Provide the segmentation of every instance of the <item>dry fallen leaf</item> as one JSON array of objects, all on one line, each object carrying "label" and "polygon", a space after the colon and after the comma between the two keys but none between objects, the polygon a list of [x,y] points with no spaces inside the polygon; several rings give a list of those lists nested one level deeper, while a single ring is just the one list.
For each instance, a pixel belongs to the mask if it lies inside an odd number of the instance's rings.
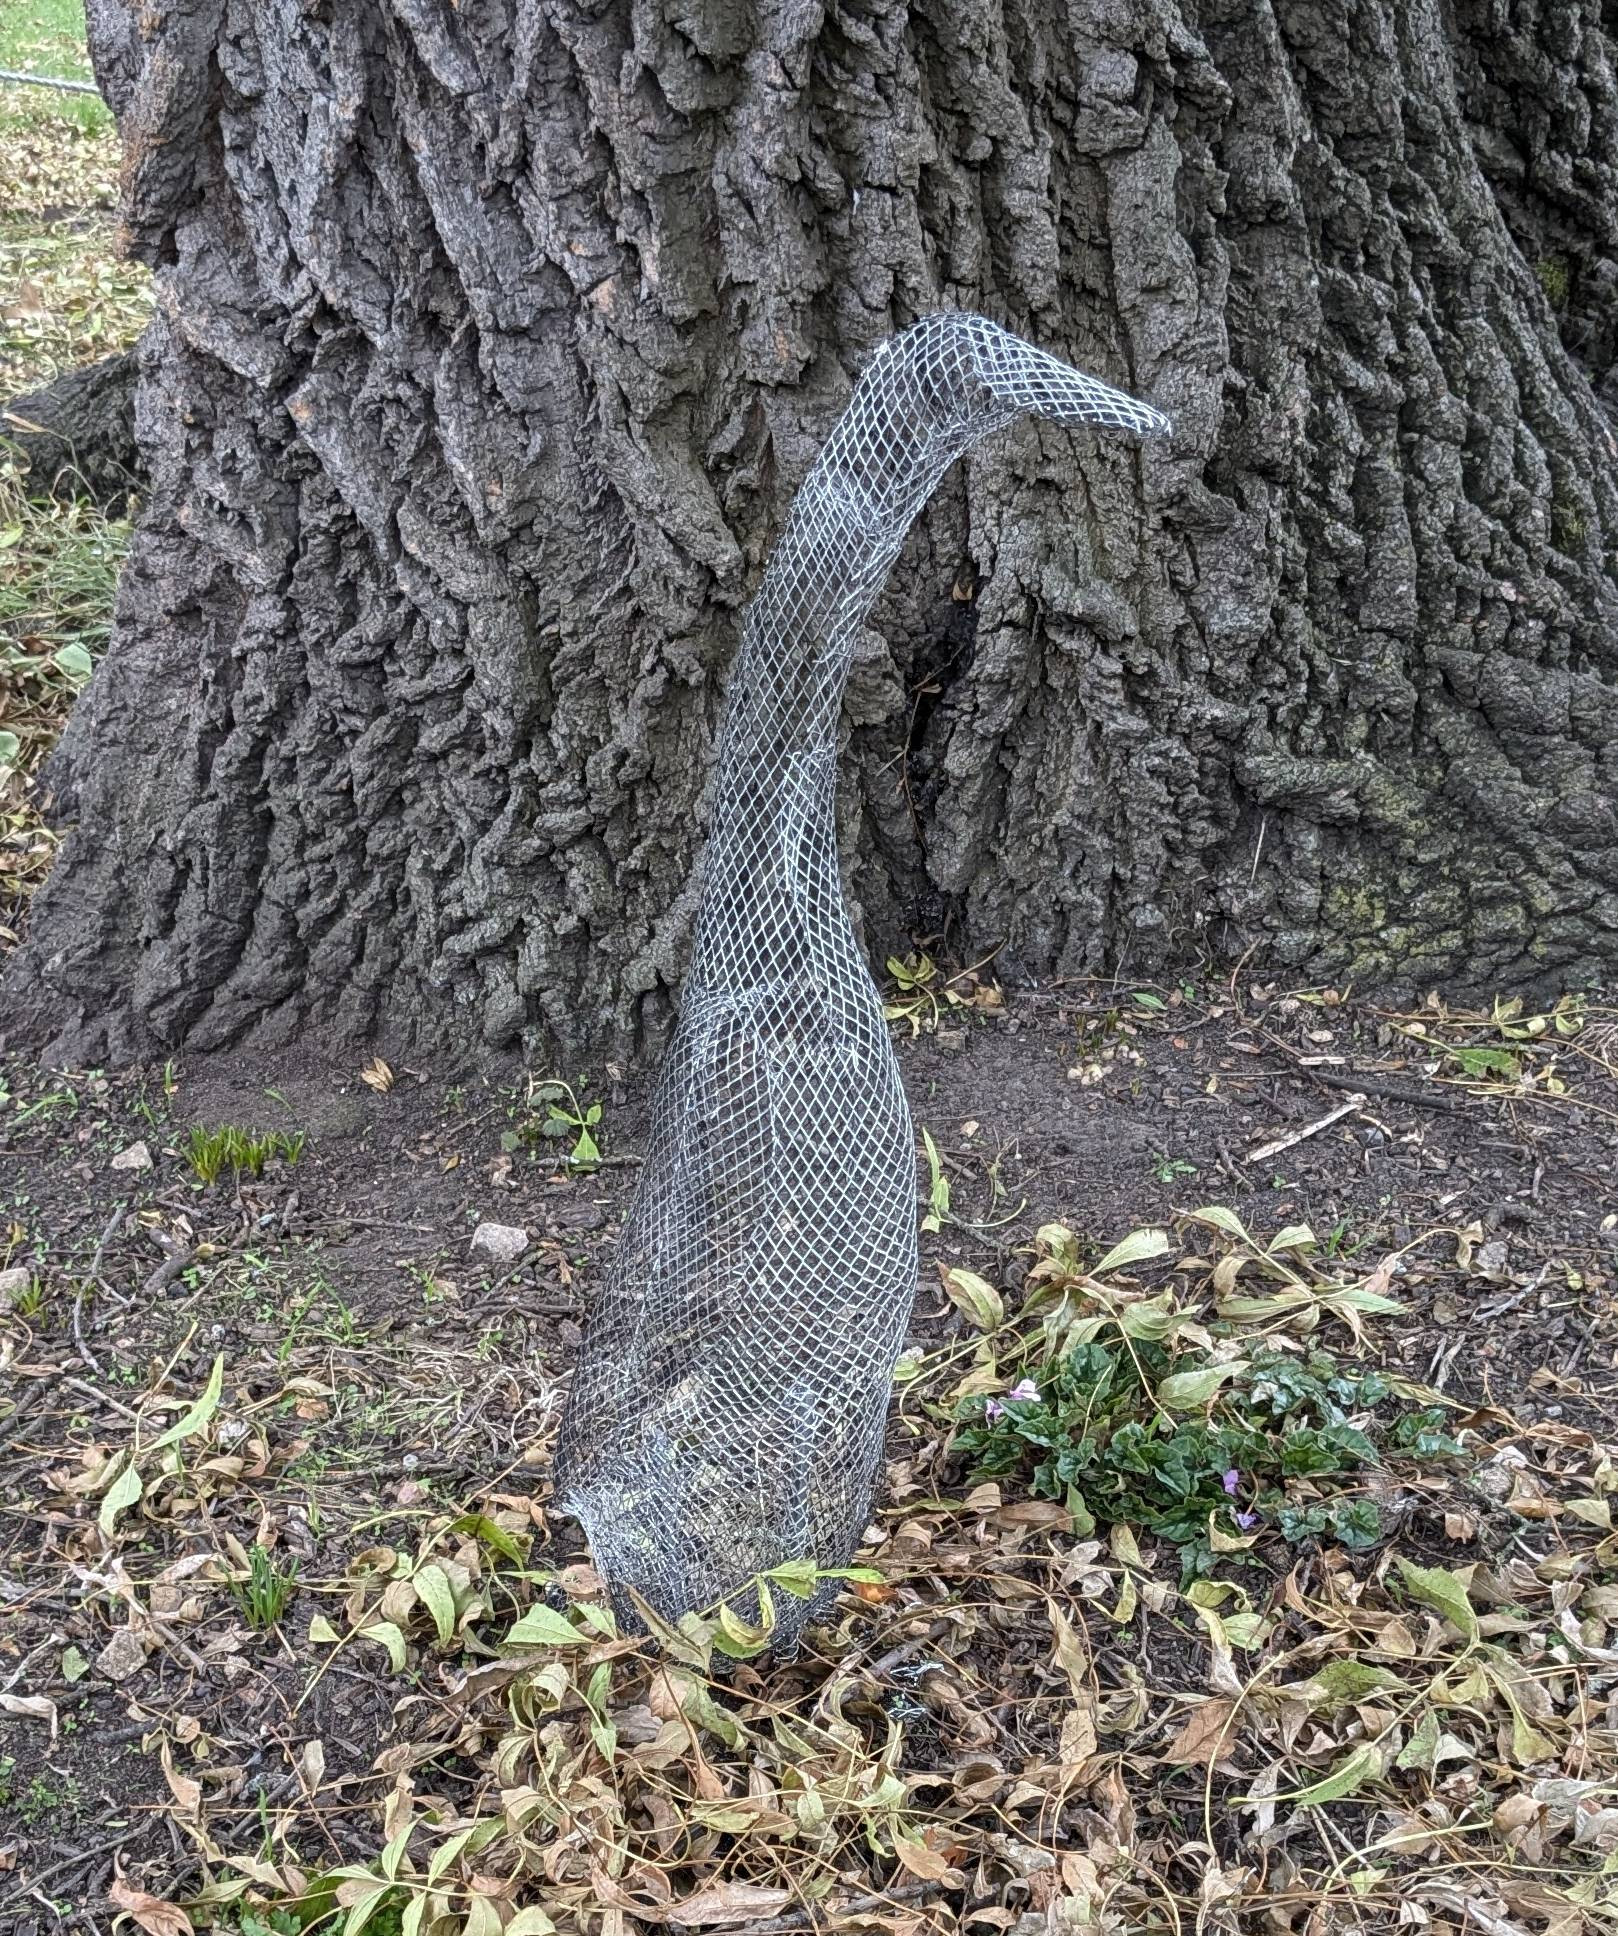
[{"label": "dry fallen leaf", "polygon": [[55,1703],[45,1696],[0,1694],[0,1713],[43,1720],[49,1724],[53,1742],[57,1733],[57,1709]]},{"label": "dry fallen leaf", "polygon": [[893,1838],[894,1852],[903,1867],[924,1882],[943,1882],[955,1876],[955,1871],[947,1857],[920,1839],[905,1835],[895,1834]]},{"label": "dry fallen leaf", "polygon": [[108,1898],[115,1907],[127,1911],[138,1926],[150,1936],[194,1936],[194,1927],[187,1911],[175,1904],[163,1901],[143,1891],[136,1889],[121,1878],[116,1878],[108,1888]]},{"label": "dry fallen leaf", "polygon": [[670,1919],[689,1926],[722,1927],[758,1920],[768,1920],[783,1913],[793,1902],[792,1892],[787,1889],[732,1882],[715,1885],[670,1906],[668,1913]]},{"label": "dry fallen leaf", "polygon": [[165,1779],[174,1798],[183,1813],[194,1816],[200,1808],[202,1790],[200,1782],[192,1777],[181,1773],[175,1769],[169,1744],[165,1738],[160,1747],[160,1760]]},{"label": "dry fallen leaf", "polygon": [[379,1056],[375,1056],[360,1072],[360,1079],[368,1086],[378,1093],[385,1093],[391,1089],[395,1080],[393,1072],[388,1063]]},{"label": "dry fallen leaf", "polygon": [[1229,1753],[1233,1745],[1233,1732],[1228,1725],[1235,1710],[1235,1701],[1225,1697],[1215,1697],[1204,1701],[1192,1711],[1178,1733],[1163,1751],[1163,1760],[1179,1765],[1208,1764]]},{"label": "dry fallen leaf", "polygon": [[1063,1721],[1060,1736],[1060,1756],[1064,1767],[1075,1768],[1087,1763],[1097,1750],[1098,1740],[1093,1711],[1093,1705],[1088,1696],[1083,1702],[1076,1704]]}]

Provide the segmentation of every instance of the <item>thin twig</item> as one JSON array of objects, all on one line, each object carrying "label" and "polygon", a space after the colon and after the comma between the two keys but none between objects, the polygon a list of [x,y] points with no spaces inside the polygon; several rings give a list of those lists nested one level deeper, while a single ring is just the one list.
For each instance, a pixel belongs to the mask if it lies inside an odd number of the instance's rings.
[{"label": "thin twig", "polygon": [[75,1296],[73,1308],[72,1325],[75,1346],[81,1359],[97,1378],[103,1375],[102,1368],[85,1341],[82,1325],[85,1285],[81,1283]]},{"label": "thin twig", "polygon": [[76,1391],[109,1407],[136,1423],[142,1423],[141,1414],[105,1390],[76,1377],[62,1376],[61,1383]]},{"label": "thin twig", "polygon": [[90,1268],[90,1278],[99,1283],[102,1261],[107,1245],[117,1230],[128,1208],[127,1201],[118,1206],[99,1238]]},{"label": "thin twig", "polygon": [[68,1852],[57,1862],[36,1876],[23,1878],[18,1887],[0,1899],[0,1907],[15,1902],[40,1889],[44,1884],[60,1874],[79,1865],[116,1851],[143,1832],[147,1824],[143,1823],[115,1839],[86,1849]]},{"label": "thin twig", "polygon": [[108,1289],[101,1277],[101,1265],[106,1248],[122,1221],[127,1209],[127,1203],[120,1203],[100,1235],[92,1261],[88,1279],[79,1285],[74,1298],[72,1326],[75,1345],[81,1359],[96,1377],[103,1376],[102,1368],[86,1343],[83,1333],[83,1306],[88,1284],[94,1284],[104,1291]]},{"label": "thin twig", "polygon": [[201,1246],[196,1246],[186,1250],[176,1249],[148,1278],[142,1286],[142,1297],[151,1297],[168,1286],[197,1260]]},{"label": "thin twig", "polygon": [[1267,1161],[1291,1147],[1315,1135],[1363,1107],[1367,1100],[1366,1094],[1357,1092],[1344,1103],[1321,1118],[1270,1143],[1251,1153],[1247,1160],[1253,1164]]}]

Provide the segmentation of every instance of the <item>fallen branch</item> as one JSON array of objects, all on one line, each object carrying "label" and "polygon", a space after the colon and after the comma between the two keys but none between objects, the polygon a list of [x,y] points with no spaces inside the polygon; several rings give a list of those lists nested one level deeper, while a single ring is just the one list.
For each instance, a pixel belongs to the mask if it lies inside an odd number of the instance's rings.
[{"label": "fallen branch", "polygon": [[1314,1067],[1307,1070],[1307,1079],[1326,1085],[1357,1092],[1362,1095],[1373,1094],[1409,1107],[1452,1113],[1459,1107],[1452,1098],[1433,1094],[1416,1084],[1383,1077],[1374,1071],[1356,1070],[1345,1073]]}]

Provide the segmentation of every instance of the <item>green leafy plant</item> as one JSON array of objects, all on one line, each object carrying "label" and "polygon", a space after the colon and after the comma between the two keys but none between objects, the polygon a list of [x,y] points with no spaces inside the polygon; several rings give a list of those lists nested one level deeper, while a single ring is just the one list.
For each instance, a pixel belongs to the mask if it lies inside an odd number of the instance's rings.
[{"label": "green leafy plant", "polygon": [[884,1004],[884,1017],[891,1021],[906,1021],[913,1037],[919,1035],[923,1027],[935,1028],[940,1014],[940,994],[936,986],[937,970],[932,958],[923,952],[907,957],[890,956],[885,964],[894,984],[894,992]]},{"label": "green leafy plant", "polygon": [[603,1105],[598,1101],[586,1103],[570,1084],[556,1077],[528,1085],[527,1103],[531,1113],[543,1105],[543,1114],[532,1113],[514,1129],[502,1134],[502,1147],[511,1152],[524,1146],[534,1149],[545,1143],[572,1139],[565,1160],[569,1168],[583,1172],[594,1171],[603,1160],[595,1132],[603,1117]]},{"label": "green leafy plant", "polygon": [[1152,1172],[1157,1181],[1167,1186],[1181,1180],[1192,1178],[1199,1174],[1196,1165],[1183,1158],[1173,1158],[1164,1153],[1154,1153],[1152,1164]]},{"label": "green leafy plant", "polygon": [[922,951],[905,957],[890,956],[885,964],[894,987],[883,1003],[886,1020],[908,1022],[912,1036],[936,1029],[947,1011],[973,1011],[991,1013],[1003,1009],[1004,997],[997,983],[979,973],[992,957],[947,976],[941,974],[933,958]]},{"label": "green leafy plant", "polygon": [[1143,1525],[1178,1546],[1186,1576],[1206,1572],[1218,1553],[1242,1550],[1268,1528],[1293,1541],[1327,1534],[1352,1549],[1374,1544],[1381,1534],[1377,1508],[1366,1498],[1321,1499],[1321,1482],[1348,1482],[1389,1455],[1429,1459],[1458,1456],[1463,1448],[1442,1429],[1438,1408],[1414,1409],[1399,1398],[1382,1372],[1342,1363],[1327,1350],[1284,1351],[1259,1341],[1241,1357],[1227,1346],[1176,1348],[1189,1319],[1160,1297],[1119,1306],[1105,1326],[1113,1334],[1081,1336],[1058,1355],[1041,1360],[1003,1397],[970,1396],[959,1404],[956,1447],[980,1478],[1019,1478],[1036,1495],[1065,1501],[1079,1524]]},{"label": "green leafy plant", "polygon": [[228,1125],[211,1129],[198,1125],[190,1131],[185,1150],[187,1161],[198,1180],[210,1187],[228,1170],[238,1177],[245,1173],[257,1179],[271,1159],[279,1159],[291,1166],[300,1160],[307,1139],[301,1130],[289,1135],[274,1131],[260,1136]]},{"label": "green leafy plant", "polygon": [[[288,1911],[277,1909],[256,1909],[240,1907],[233,1909],[230,1921],[215,1921],[211,1926],[211,1936],[299,1936],[305,1926]],[[374,1917],[367,1926],[377,1936],[381,1936],[381,1926]]]},{"label": "green leafy plant", "polygon": [[38,1315],[44,1304],[45,1294],[44,1281],[35,1274],[10,1300],[9,1308],[11,1313],[22,1319],[30,1319]]},{"label": "green leafy plant", "polygon": [[1449,1047],[1445,1052],[1468,1080],[1516,1082],[1521,1073],[1521,1065],[1518,1056],[1508,1049],[1486,1045]]},{"label": "green leafy plant", "polygon": [[278,1624],[297,1589],[298,1567],[295,1558],[290,1558],[284,1568],[278,1567],[274,1559],[262,1545],[255,1543],[248,1553],[249,1570],[246,1580],[232,1583],[231,1591],[249,1627],[256,1631],[267,1631]]}]

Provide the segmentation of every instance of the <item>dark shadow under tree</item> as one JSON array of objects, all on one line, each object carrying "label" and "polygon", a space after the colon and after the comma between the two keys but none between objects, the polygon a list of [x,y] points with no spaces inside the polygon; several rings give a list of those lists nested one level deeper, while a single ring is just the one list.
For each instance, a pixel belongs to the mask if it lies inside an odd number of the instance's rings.
[{"label": "dark shadow under tree", "polygon": [[152,484],[106,660],[79,705],[50,777],[69,836],[4,989],[9,1035],[78,1061],[374,1030],[422,1039],[632,1041],[664,1031],[687,935],[713,724],[739,617],[791,496],[876,342],[927,309],[974,308],[1172,413],[1175,442],[1140,454],[1028,425],[947,480],[881,601],[850,690],[841,816],[853,900],[876,949],[923,930],[1013,976],[1149,970],[1244,949],[1296,979],[1529,986],[1598,978],[1618,964],[1618,80],[1600,0],[1128,0],[750,6],[712,0],[413,0],[330,6],[294,0],[95,0],[92,52],[124,136],[127,237],[160,281],[136,411]]}]

